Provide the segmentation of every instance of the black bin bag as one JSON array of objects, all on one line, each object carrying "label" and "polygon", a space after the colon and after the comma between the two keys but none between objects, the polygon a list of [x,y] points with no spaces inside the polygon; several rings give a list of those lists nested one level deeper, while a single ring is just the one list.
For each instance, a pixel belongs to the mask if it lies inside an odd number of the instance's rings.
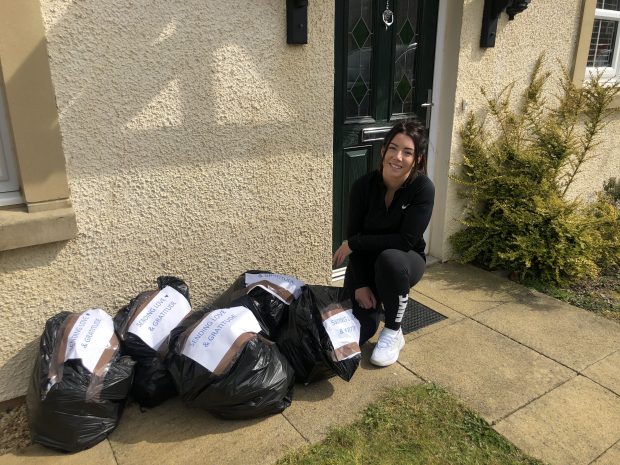
[{"label": "black bin bag", "polygon": [[153,407],[178,394],[176,386],[163,361],[168,347],[166,341],[171,331],[191,310],[188,285],[179,278],[169,276],[160,276],[157,280],[158,289],[140,293],[126,306],[119,310],[114,319],[114,326],[121,340],[122,353],[131,356],[136,362],[134,381],[131,393],[133,398],[143,407]]},{"label": "black bin bag", "polygon": [[271,340],[275,339],[285,318],[289,305],[300,295],[303,282],[291,276],[258,270],[250,270],[241,274],[227,290],[213,302],[210,308],[223,308],[240,305],[245,305],[253,312],[260,324],[264,335]]},{"label": "black bin bag", "polygon": [[294,372],[275,344],[259,335],[260,325],[250,310],[243,306],[214,310],[204,309],[191,313],[171,334],[167,363],[181,396],[188,407],[202,408],[218,417],[228,419],[244,419],[264,416],[281,412],[291,404],[294,381]]},{"label": "black bin bag", "polygon": [[67,312],[61,312],[48,320],[40,340],[40,347],[27,394],[27,407],[29,427],[33,442],[64,451],[74,452],[88,448],[102,441],[117,425],[131,388],[134,364],[132,358],[120,355],[119,341],[114,332],[112,317],[101,309],[91,309],[78,314]]},{"label": "black bin bag", "polygon": [[307,285],[302,288],[301,296],[290,305],[287,317],[287,323],[283,325],[276,342],[295,370],[296,380],[305,384],[336,375],[347,381],[351,379],[359,365],[361,354],[359,345],[360,329],[359,321],[353,316],[351,302],[345,295],[342,288],[316,285]]}]

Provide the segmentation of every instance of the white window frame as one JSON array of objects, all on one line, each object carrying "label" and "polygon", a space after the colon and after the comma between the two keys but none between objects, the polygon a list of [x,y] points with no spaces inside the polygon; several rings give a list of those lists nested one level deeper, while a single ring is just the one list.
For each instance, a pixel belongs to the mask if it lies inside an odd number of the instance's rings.
[{"label": "white window frame", "polygon": [[2,89],[0,87],[0,206],[19,204],[23,203],[23,199],[21,195],[18,176],[17,165],[11,142],[5,101]]},{"label": "white window frame", "polygon": [[586,67],[585,78],[586,80],[597,74],[601,73],[603,80],[616,80],[620,79],[620,11],[596,8],[594,19],[609,20],[618,22],[618,29],[616,35],[614,47],[614,54],[612,58],[612,67]]}]

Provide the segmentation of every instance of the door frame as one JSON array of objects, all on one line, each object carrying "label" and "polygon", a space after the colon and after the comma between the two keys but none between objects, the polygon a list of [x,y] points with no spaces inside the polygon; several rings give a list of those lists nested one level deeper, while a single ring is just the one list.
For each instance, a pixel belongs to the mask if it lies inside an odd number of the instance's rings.
[{"label": "door frame", "polygon": [[[456,93],[461,32],[463,19],[464,2],[450,2],[446,0],[439,0],[433,73],[433,105],[430,120],[428,158],[427,168],[429,177],[435,185],[435,205],[431,221],[425,235],[428,253],[441,261],[448,260],[450,251],[447,242],[447,235],[452,232],[446,230],[447,223],[451,220],[447,211],[448,189],[452,147],[452,138],[457,110]],[[342,279],[344,274],[333,269],[332,280]],[[334,45],[340,31],[340,25],[335,24]],[[334,64],[341,58],[334,54]],[[336,4],[334,10],[334,23],[336,23]],[[334,73],[337,80],[339,71],[335,68]],[[332,147],[332,164],[333,162],[333,145]],[[337,197],[332,196],[335,202]]]},{"label": "door frame", "polygon": [[[433,109],[430,120],[428,158],[427,168],[429,176],[435,186],[435,202],[430,224],[425,234],[428,254],[443,262],[449,260],[451,252],[447,237],[455,231],[447,229],[448,223],[456,224],[454,217],[448,210],[449,176],[452,159],[452,146],[455,121],[461,114],[465,114],[464,102],[457,102],[456,97],[459,63],[461,32],[463,20],[464,2],[450,2],[446,0],[440,0],[439,5],[433,76]],[[451,200],[450,205],[455,205]]]}]

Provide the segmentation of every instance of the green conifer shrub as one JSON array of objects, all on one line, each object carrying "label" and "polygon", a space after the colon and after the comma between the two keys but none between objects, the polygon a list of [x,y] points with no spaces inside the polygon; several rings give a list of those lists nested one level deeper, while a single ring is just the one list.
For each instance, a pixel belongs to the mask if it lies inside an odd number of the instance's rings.
[{"label": "green conifer shrub", "polygon": [[611,200],[615,205],[620,207],[620,182],[616,177],[612,177],[603,183],[603,194]]},{"label": "green conifer shrub", "polygon": [[[513,104],[511,95],[514,83],[505,88],[498,97],[492,98],[482,90],[487,100],[489,121],[484,121],[471,112],[460,132],[464,155],[460,173],[451,177],[459,186],[459,195],[466,201],[462,220],[463,228],[449,238],[460,262],[474,262],[490,269],[503,269],[517,274],[521,279],[532,278],[549,284],[566,284],[587,277],[596,277],[603,267],[620,265],[620,217],[618,209],[607,195],[598,195],[595,202],[585,203],[579,199],[569,200],[565,195],[585,162],[591,158],[600,136],[611,116],[618,111],[610,107],[613,99],[620,90],[620,85],[602,82],[601,76],[595,76],[580,88],[574,85],[564,69],[560,78],[559,93],[551,105],[543,95],[543,90],[550,73],[543,70],[544,56],[536,61],[530,80],[518,105]],[[488,129],[488,123],[493,123],[494,129]]]}]

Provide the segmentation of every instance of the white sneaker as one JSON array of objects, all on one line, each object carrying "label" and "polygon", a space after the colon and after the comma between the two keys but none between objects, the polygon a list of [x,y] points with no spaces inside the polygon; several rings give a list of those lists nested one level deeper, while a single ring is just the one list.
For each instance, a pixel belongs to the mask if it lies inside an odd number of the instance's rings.
[{"label": "white sneaker", "polygon": [[381,333],[371,356],[370,361],[373,364],[379,366],[388,366],[394,363],[398,360],[399,352],[405,346],[405,341],[402,333],[402,329],[397,330],[397,331],[386,328],[384,328]]}]

